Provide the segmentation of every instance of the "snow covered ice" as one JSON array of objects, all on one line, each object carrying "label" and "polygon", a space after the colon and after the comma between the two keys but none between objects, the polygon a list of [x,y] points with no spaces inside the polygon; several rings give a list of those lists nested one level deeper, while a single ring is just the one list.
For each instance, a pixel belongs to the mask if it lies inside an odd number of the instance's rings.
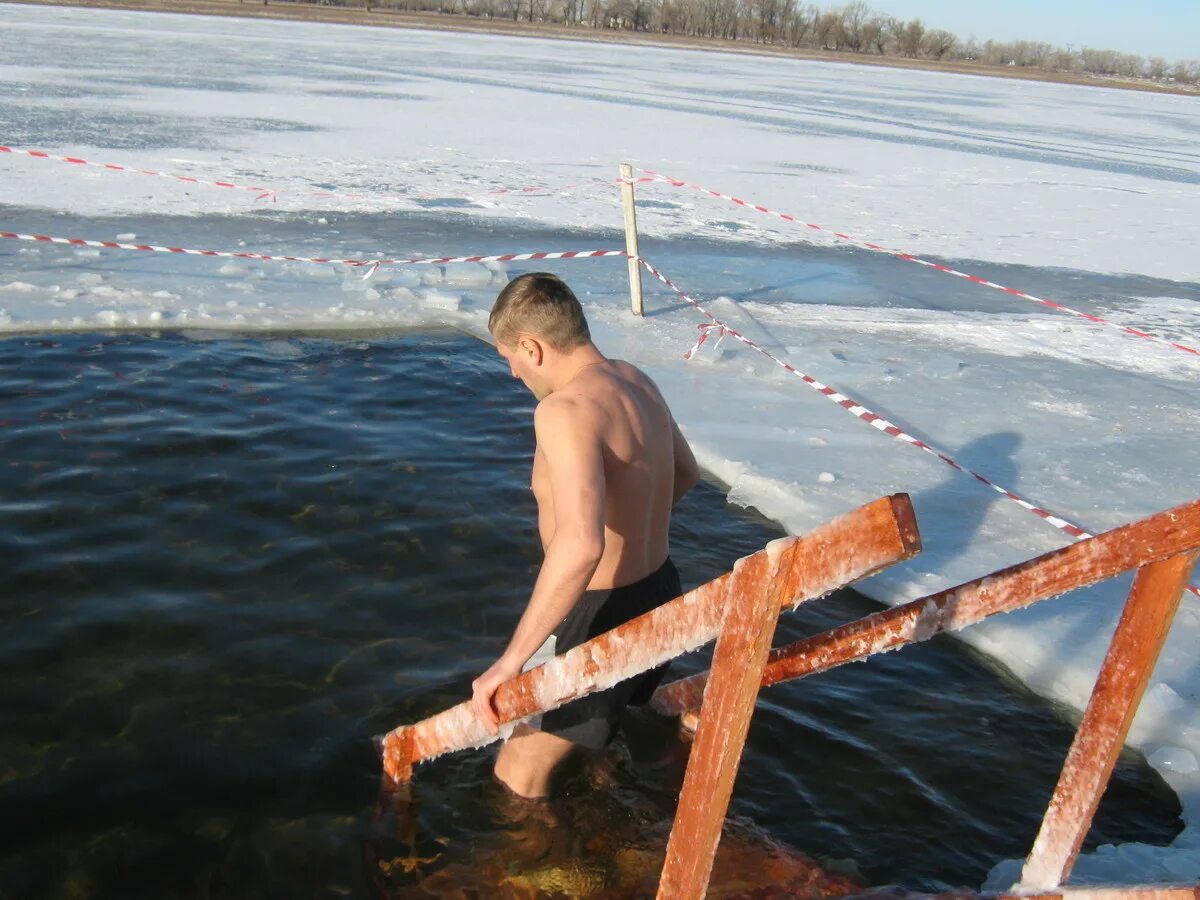
[{"label": "snow covered ice", "polygon": [[[4,6],[5,41],[0,50],[0,144],[278,190],[276,197],[5,154],[0,157],[0,230],[280,255],[379,258],[623,247],[615,166],[627,160],[1196,347],[1200,341],[1200,151],[1200,102],[1197,98],[687,51],[257,21]],[[1095,533],[1198,497],[1199,358],[680,188],[637,185],[644,256],[734,328],[993,481]],[[663,388],[706,469],[729,485],[731,500],[755,507],[796,533],[884,493],[911,492],[927,549],[919,557],[860,586],[873,597],[894,605],[1066,544],[1063,533],[928,454],[885,437],[752,350],[714,333],[690,363],[682,359],[705,319],[647,276],[647,318],[629,315],[624,260],[382,268],[366,281],[358,269],[3,242],[0,252],[0,328],[7,332],[162,327],[242,331],[351,330],[448,325],[485,337],[487,308],[510,272],[552,267],[578,289],[601,348],[644,366]],[[1172,847],[1109,846],[1079,860],[1076,881],[1158,882],[1200,878],[1200,602],[1187,595],[1130,738],[1181,796],[1187,827]],[[962,635],[1043,695],[1082,708],[1129,586],[1128,577],[974,627]],[[1001,865],[988,886],[1008,887],[1020,866]]]}]

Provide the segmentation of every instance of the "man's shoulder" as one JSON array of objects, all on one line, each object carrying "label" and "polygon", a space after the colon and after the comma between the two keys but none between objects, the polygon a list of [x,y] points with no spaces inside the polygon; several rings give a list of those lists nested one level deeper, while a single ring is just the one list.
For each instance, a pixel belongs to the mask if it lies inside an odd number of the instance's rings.
[{"label": "man's shoulder", "polygon": [[604,430],[595,406],[583,398],[556,393],[540,401],[534,412],[534,429],[539,452],[548,453],[559,448],[576,448],[572,453],[583,447],[601,444],[601,434]]},{"label": "man's shoulder", "polygon": [[540,400],[535,408],[534,415],[535,427],[540,429],[568,423],[576,423],[590,414],[592,405],[586,396],[574,392],[560,391],[549,395]]},{"label": "man's shoulder", "polygon": [[620,374],[624,377],[649,380],[648,376],[637,366],[625,360],[617,359],[610,359],[609,361]]},{"label": "man's shoulder", "polygon": [[661,399],[661,393],[653,380],[642,370],[633,364],[623,360],[612,360],[622,378],[631,384],[649,391],[652,395]]}]

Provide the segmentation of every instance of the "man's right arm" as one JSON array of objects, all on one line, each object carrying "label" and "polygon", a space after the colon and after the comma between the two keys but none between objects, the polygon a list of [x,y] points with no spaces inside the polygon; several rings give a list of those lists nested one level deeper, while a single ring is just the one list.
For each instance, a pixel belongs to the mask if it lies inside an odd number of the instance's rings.
[{"label": "man's right arm", "polygon": [[672,499],[672,505],[676,503],[699,481],[700,471],[692,451],[673,417],[671,421],[673,443],[674,465],[674,485]]},{"label": "man's right arm", "polygon": [[603,555],[605,543],[605,477],[601,447],[594,427],[580,408],[570,401],[549,397],[540,403],[534,415],[537,444],[546,465],[554,511],[554,529],[531,596],[504,654],[472,684],[472,704],[477,717],[494,732],[500,723],[492,700],[497,687],[517,674],[583,595]]}]

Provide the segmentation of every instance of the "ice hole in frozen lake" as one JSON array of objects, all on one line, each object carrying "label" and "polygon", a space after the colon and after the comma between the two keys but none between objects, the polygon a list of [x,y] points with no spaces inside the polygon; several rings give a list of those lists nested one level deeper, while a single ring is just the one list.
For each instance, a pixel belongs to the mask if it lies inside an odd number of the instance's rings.
[{"label": "ice hole in frozen lake", "polygon": [[[0,812],[21,826],[0,858],[0,888],[17,895],[45,894],[77,878],[123,890],[238,883],[303,888],[316,878],[359,885],[377,770],[368,736],[452,705],[500,648],[522,607],[538,561],[528,480],[531,400],[488,346],[462,335],[423,332],[346,337],[103,333],[11,337],[0,341],[0,376],[8,425],[0,431],[5,543],[21,550],[0,576],[0,651],[6,684]],[[762,693],[730,810],[736,820],[820,859],[851,859],[868,881],[929,888],[980,882],[993,863],[1027,851],[1073,730],[1066,716],[959,641],[942,639]],[[673,724],[639,711],[612,758],[613,790],[596,793],[582,764],[569,764],[559,780],[563,826],[653,844],[668,826],[682,765]],[[426,876],[497,836],[496,809],[488,805],[488,752],[456,754],[423,767],[417,779],[416,841],[442,859],[423,868]],[[707,481],[682,501],[673,530],[673,553],[688,586],[707,580],[780,535],[779,526],[725,500],[723,487]],[[1125,755],[1089,840],[1167,842],[1179,829],[1176,799],[1138,754]],[[776,644],[830,627],[879,608],[858,594],[843,592],[782,617]],[[704,665],[698,655],[677,664],[681,675]]]}]

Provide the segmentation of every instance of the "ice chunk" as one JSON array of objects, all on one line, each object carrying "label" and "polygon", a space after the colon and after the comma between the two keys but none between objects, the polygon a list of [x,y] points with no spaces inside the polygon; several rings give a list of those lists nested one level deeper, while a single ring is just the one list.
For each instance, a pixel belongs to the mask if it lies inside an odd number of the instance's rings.
[{"label": "ice chunk", "polygon": [[1147,690],[1137,711],[1130,737],[1133,742],[1139,744],[1149,739],[1151,735],[1157,735],[1157,742],[1174,742],[1181,739],[1187,740],[1188,733],[1185,727],[1190,724],[1187,715],[1187,703],[1164,681],[1152,686]]},{"label": "ice chunk", "polygon": [[394,267],[387,269],[390,275],[389,282],[394,285],[406,287],[418,287],[421,283],[421,273],[415,268],[410,266],[408,267]]},{"label": "ice chunk", "polygon": [[241,276],[247,273],[247,266],[243,263],[230,261],[219,267],[217,271],[220,276],[231,277]]},{"label": "ice chunk", "polygon": [[424,294],[422,298],[422,305],[428,308],[450,311],[457,311],[461,303],[461,297],[456,295],[435,291],[429,291]]},{"label": "ice chunk", "polygon": [[1147,757],[1147,761],[1156,769],[1183,774],[1190,774],[1200,769],[1195,755],[1189,750],[1173,746],[1164,746],[1159,748]]},{"label": "ice chunk", "polygon": [[289,274],[297,274],[308,279],[322,281],[332,281],[342,276],[340,272],[332,266],[328,265],[299,265],[289,270]]},{"label": "ice chunk", "polygon": [[994,892],[1006,891],[1013,887],[1020,879],[1023,864],[1023,860],[1005,860],[993,867],[981,888],[983,891]]},{"label": "ice chunk", "polygon": [[1166,873],[1164,881],[1180,883],[1196,881],[1200,874],[1200,861],[1193,849],[1192,853],[1171,853],[1162,855],[1160,861]]},{"label": "ice chunk", "polygon": [[1189,745],[1200,745],[1200,709],[1193,705],[1172,717],[1172,722]]},{"label": "ice chunk", "polygon": [[447,265],[444,270],[444,282],[448,285],[466,288],[488,286],[492,280],[492,273],[485,267],[477,263],[456,263]]},{"label": "ice chunk", "polygon": [[1187,704],[1166,682],[1161,682],[1149,688],[1144,695],[1140,710],[1154,710],[1165,716],[1171,716],[1185,709]]}]

